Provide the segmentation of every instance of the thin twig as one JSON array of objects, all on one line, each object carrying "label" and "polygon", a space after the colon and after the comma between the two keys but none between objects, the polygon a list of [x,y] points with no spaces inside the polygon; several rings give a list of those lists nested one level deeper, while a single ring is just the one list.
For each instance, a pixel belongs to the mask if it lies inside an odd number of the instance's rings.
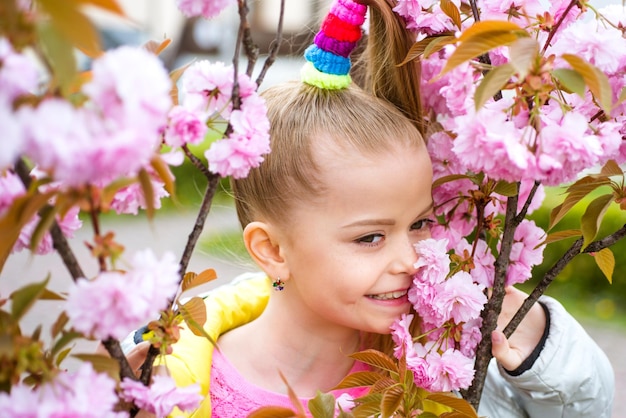
[{"label": "thin twig", "polygon": [[277,55],[283,40],[283,26],[284,16],[285,0],[281,0],[279,15],[279,19],[278,23],[276,36],[274,40],[271,45],[268,56],[265,61],[260,73],[256,80],[257,88],[261,85],[268,70],[275,61]]},{"label": "thin twig", "polygon": [[[58,253],[74,281],[86,277],[77,259],[56,220],[54,220],[51,227],[50,232],[53,242],[53,247]],[[19,159],[15,165],[15,171],[20,178],[26,189],[28,189],[32,181],[30,177],[30,171],[23,160]]]},{"label": "thin twig", "polygon": [[238,39],[238,45],[240,44],[244,45],[244,49],[248,62],[246,73],[249,76],[251,76],[257,61],[259,53],[259,49],[252,39],[251,30],[247,17],[249,10],[247,3],[247,0],[239,0],[239,10],[241,38]]},{"label": "thin twig", "polygon": [[189,234],[186,246],[180,260],[180,274],[182,279],[187,269],[190,259],[198,239],[204,227],[207,217],[209,213],[212,201],[215,194],[220,177],[214,173],[209,180],[207,186],[200,209],[193,228],[190,234]]},{"label": "thin twig", "polygon": [[[578,238],[571,246],[543,277],[541,281],[535,288],[527,298],[503,331],[506,337],[510,337],[537,300],[542,296],[548,287],[561,271],[580,253],[584,241],[583,238]],[[612,234],[600,240],[593,242],[582,251],[584,253],[591,253],[599,251],[612,245],[626,236],[626,224],[624,226]]]},{"label": "thin twig", "polygon": [[209,180],[215,175],[206,167],[206,165],[202,161],[191,152],[186,144],[181,147],[183,151],[192,164]]},{"label": "thin twig", "polygon": [[505,294],[505,285],[506,273],[509,265],[515,230],[518,225],[516,219],[518,196],[516,195],[508,198],[503,235],[499,254],[495,262],[495,275],[492,293],[481,314],[482,320],[481,332],[482,337],[476,349],[475,374],[472,384],[468,390],[463,393],[464,398],[477,409],[481,398],[487,373],[488,365],[492,357],[491,333],[496,329],[498,317],[500,313]]},{"label": "thin twig", "polygon": [[515,223],[520,224],[525,217],[539,187],[541,183],[537,181],[535,181],[533,187],[530,192],[522,208],[515,218]]},{"label": "thin twig", "polygon": [[103,346],[104,346],[109,354],[113,359],[117,360],[120,366],[120,379],[129,378],[134,380],[138,380],[137,379],[124,353],[118,340],[113,338],[111,338],[102,341]]},{"label": "thin twig", "polygon": [[554,26],[550,31],[541,52],[541,55],[545,54],[545,53],[550,45],[553,38],[561,25],[571,10],[574,6],[579,4],[578,0],[572,0],[567,7]]}]

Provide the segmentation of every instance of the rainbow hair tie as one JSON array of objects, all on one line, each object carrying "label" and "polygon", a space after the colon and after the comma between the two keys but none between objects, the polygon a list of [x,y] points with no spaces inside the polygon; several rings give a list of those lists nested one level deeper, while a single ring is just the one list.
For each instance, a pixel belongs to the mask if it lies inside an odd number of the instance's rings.
[{"label": "rainbow hair tie", "polygon": [[301,78],[304,83],[324,89],[341,89],[346,88],[352,83],[349,73],[351,66],[350,55],[355,48],[362,35],[361,26],[365,20],[367,7],[352,0],[335,0],[332,5],[328,14],[323,21],[320,30],[314,38],[314,43],[306,49],[304,55],[307,62],[301,70]]}]

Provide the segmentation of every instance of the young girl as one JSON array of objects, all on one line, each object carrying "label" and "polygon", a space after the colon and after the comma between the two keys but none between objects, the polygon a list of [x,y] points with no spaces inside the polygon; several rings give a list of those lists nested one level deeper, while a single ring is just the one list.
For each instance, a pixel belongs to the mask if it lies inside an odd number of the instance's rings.
[{"label": "young girl", "polygon": [[[421,130],[417,67],[392,65],[402,60],[412,40],[385,0],[371,1],[368,67],[377,70],[364,75],[366,91],[349,84],[347,55],[358,39],[366,7],[351,0],[336,0],[316,39],[316,45],[305,54],[309,62],[303,71],[303,81],[273,87],[264,93],[269,111],[272,150],[264,162],[247,177],[233,182],[237,210],[247,250],[264,273],[248,276],[212,292],[206,300],[208,321],[204,328],[218,343],[219,351],[207,340],[185,331],[164,363],[181,387],[198,382],[206,398],[192,417],[242,417],[264,405],[292,406],[281,373],[304,404],[319,391],[328,392],[349,373],[365,368],[347,355],[366,348],[391,351],[390,325],[411,307],[406,295],[416,269],[415,243],[428,237],[433,205],[431,194],[432,169]],[[495,360],[490,369],[479,414],[494,417],[609,417],[613,393],[612,371],[604,354],[557,302],[546,297],[535,306],[508,342],[499,331],[493,337]],[[510,288],[502,316],[504,324],[521,303],[525,295]],[[350,396],[362,396],[363,389],[348,391]]]}]

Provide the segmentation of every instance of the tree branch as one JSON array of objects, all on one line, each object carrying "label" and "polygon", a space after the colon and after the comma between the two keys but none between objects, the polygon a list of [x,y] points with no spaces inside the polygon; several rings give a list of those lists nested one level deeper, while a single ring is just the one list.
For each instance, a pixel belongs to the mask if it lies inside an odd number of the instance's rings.
[{"label": "tree branch", "polygon": [[[80,265],[67,240],[63,234],[56,220],[54,220],[50,229],[50,233],[53,241],[53,247],[59,254],[64,264],[68,270],[74,282],[80,278],[86,277]],[[15,165],[15,169],[16,173],[20,178],[26,189],[30,187],[32,180],[30,177],[30,171],[22,159],[19,159]]]},{"label": "tree branch", "polygon": [[268,56],[265,61],[260,73],[256,80],[257,88],[261,85],[268,70],[275,61],[277,55],[283,40],[283,26],[284,16],[285,0],[281,0],[279,15],[279,19],[278,23],[276,36],[273,42],[272,42]]},{"label": "tree branch", "polygon": [[[583,238],[579,238],[571,246],[544,276],[540,282],[531,293],[507,325],[503,331],[506,337],[510,337],[520,323],[536,301],[543,295],[548,287],[558,275],[581,251],[583,243]],[[612,245],[626,236],[626,224],[612,234],[600,240],[593,242],[582,251],[584,253],[591,253],[599,251]]]},{"label": "tree branch", "polygon": [[492,294],[481,313],[482,321],[481,331],[482,337],[476,349],[475,374],[472,384],[468,390],[463,393],[464,398],[477,410],[481,398],[487,373],[488,365],[492,357],[491,333],[496,329],[498,317],[500,313],[505,294],[505,282],[507,269],[509,265],[515,230],[518,225],[516,218],[518,196],[516,195],[508,198],[503,235],[499,254],[495,262],[495,276]]}]

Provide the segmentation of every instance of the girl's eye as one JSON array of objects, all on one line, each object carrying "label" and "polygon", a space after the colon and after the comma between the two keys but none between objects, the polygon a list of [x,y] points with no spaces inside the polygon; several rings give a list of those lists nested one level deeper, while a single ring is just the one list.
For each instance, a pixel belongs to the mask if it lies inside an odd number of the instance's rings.
[{"label": "girl's eye", "polygon": [[412,224],[411,227],[412,230],[421,230],[427,228],[428,228],[435,222],[431,219],[421,219]]},{"label": "girl's eye", "polygon": [[358,238],[357,241],[358,243],[371,244],[376,244],[380,242],[383,238],[384,236],[381,234],[371,234]]}]

